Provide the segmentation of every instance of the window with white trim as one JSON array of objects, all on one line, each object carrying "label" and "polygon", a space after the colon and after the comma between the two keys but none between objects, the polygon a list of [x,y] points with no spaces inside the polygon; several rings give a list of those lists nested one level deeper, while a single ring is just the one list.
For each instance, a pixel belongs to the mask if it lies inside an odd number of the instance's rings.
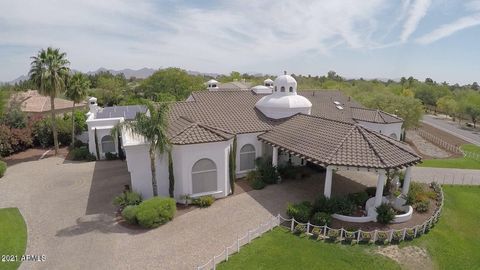
[{"label": "window with white trim", "polygon": [[103,137],[102,136],[101,143],[102,147],[102,151],[103,153],[107,153],[109,152],[111,153],[116,152],[114,140],[112,136],[108,135],[107,135]]},{"label": "window with white trim", "polygon": [[256,155],[255,148],[254,146],[250,144],[245,144],[240,150],[240,171],[251,170],[255,169],[255,161]]},{"label": "window with white trim", "polygon": [[192,193],[194,194],[210,192],[214,192],[217,191],[217,169],[215,164],[212,160],[204,158],[199,160],[193,165],[192,170]]}]

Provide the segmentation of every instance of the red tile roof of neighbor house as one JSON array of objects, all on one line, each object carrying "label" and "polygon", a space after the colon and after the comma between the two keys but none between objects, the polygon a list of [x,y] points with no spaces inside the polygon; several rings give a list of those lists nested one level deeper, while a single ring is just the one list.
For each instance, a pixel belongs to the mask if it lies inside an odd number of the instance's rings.
[{"label": "red tile roof of neighbor house", "polygon": [[[20,92],[12,96],[12,99],[16,99],[17,101],[21,102],[21,108],[23,112],[30,113],[43,113],[51,111],[51,106],[50,97],[40,95],[37,90],[29,90],[24,92]],[[55,98],[54,103],[56,111],[59,111],[73,108],[73,101],[67,100],[60,98]],[[86,107],[86,102],[82,102],[74,105],[77,108]]]},{"label": "red tile roof of neighbor house", "polygon": [[172,105],[169,116],[169,136],[172,144],[189,144],[222,141],[231,139],[233,134],[246,133],[267,132],[258,136],[262,141],[285,148],[289,151],[305,158],[324,165],[339,165],[378,168],[396,168],[419,162],[421,158],[405,144],[362,127],[356,123],[357,120],[383,124],[402,122],[400,118],[380,111],[363,108],[357,103],[344,95],[339,91],[302,91],[298,93],[309,99],[312,103],[311,116],[299,114],[289,118],[276,120],[267,117],[255,107],[256,102],[265,95],[258,95],[250,91],[203,91],[192,93],[193,101],[176,102]]}]

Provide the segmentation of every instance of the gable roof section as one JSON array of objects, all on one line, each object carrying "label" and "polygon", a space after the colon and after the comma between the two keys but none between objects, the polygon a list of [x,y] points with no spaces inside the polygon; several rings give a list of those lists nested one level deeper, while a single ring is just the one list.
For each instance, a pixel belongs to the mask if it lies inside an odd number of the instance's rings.
[{"label": "gable roof section", "polygon": [[355,124],[313,116],[298,114],[287,121],[267,132],[258,136],[260,140],[278,147],[308,160],[325,166],[330,165],[360,167],[380,169],[384,169],[399,168],[420,162],[420,157],[406,145],[388,137],[371,131],[357,124]]},{"label": "gable roof section", "polygon": [[147,107],[142,105],[129,105],[127,106],[116,106],[106,107],[101,109],[97,112],[96,119],[115,118],[120,117],[124,117],[125,120],[132,120],[136,117],[137,113],[144,113],[147,111]]},{"label": "gable roof section", "polygon": [[171,122],[168,132],[169,137],[172,144],[180,145],[212,142],[225,141],[231,139],[234,135],[224,131],[202,124],[193,121],[189,119],[184,117],[180,117],[175,121]]},{"label": "gable roof section", "polygon": [[351,108],[352,112],[352,118],[355,120],[368,122],[375,123],[387,124],[392,123],[400,123],[404,120],[400,118],[391,114],[384,112],[380,110],[371,109],[359,107],[353,107]]}]

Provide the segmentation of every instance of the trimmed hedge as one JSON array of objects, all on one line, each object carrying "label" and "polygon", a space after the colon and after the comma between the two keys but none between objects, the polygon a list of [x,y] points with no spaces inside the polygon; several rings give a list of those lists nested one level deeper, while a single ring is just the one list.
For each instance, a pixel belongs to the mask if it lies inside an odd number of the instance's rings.
[{"label": "trimmed hedge", "polygon": [[7,164],[5,162],[1,161],[0,162],[0,178],[4,176],[5,173],[7,168]]},{"label": "trimmed hedge", "polygon": [[82,147],[72,149],[70,153],[73,160],[78,160],[76,161],[83,160],[90,161],[94,161],[96,160],[96,156],[90,153],[88,148],[85,146],[80,146]]},{"label": "trimmed hedge", "polygon": [[305,201],[300,203],[294,204],[289,203],[287,206],[287,214],[289,217],[293,217],[296,221],[304,223],[307,223],[309,220],[313,210],[313,208],[310,202],[309,201]]},{"label": "trimmed hedge", "polygon": [[157,197],[152,198],[144,201],[139,205],[137,207],[136,217],[140,226],[147,228],[155,228],[166,223],[171,220],[172,220],[176,212],[176,204],[175,200],[171,198]]},{"label": "trimmed hedge", "polygon": [[133,224],[137,224],[138,222],[136,217],[138,209],[138,206],[136,205],[129,205],[125,207],[121,213],[122,216],[128,223]]}]

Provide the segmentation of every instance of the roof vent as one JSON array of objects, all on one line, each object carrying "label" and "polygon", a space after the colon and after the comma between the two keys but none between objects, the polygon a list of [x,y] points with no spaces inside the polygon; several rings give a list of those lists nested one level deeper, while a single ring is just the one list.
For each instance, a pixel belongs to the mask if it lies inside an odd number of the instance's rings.
[{"label": "roof vent", "polygon": [[339,106],[342,104],[338,101],[334,101],[333,103],[337,105],[338,106]]},{"label": "roof vent", "polygon": [[338,105],[335,107],[340,110],[343,110],[344,108],[342,106]]}]

